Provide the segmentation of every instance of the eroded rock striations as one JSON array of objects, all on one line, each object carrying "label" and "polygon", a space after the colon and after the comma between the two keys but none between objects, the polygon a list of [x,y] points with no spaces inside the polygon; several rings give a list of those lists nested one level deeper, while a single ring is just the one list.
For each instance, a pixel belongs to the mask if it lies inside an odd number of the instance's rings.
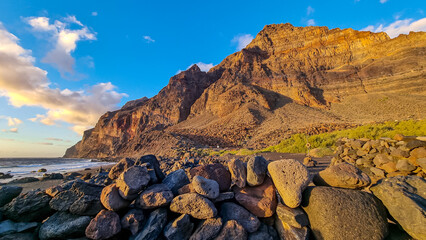
[{"label": "eroded rock striations", "polygon": [[[163,155],[173,154],[173,147],[200,146],[235,146],[260,147],[273,143],[295,131],[326,131],[351,122],[365,122],[392,119],[412,115],[416,118],[424,118],[425,98],[426,32],[412,33],[391,39],[386,33],[375,33],[344,29],[329,29],[325,27],[295,27],[290,24],[272,24],[265,27],[247,47],[229,56],[207,73],[203,72],[195,65],[171,78],[169,84],[151,99],[144,98],[127,103],[122,109],[104,114],[93,129],[86,131],[81,141],[66,151],[65,157],[78,157],[93,158],[138,156],[148,153]],[[402,94],[405,100],[411,99],[415,103],[398,114],[401,101],[389,101]],[[352,113],[357,109],[364,114],[359,116]]]}]

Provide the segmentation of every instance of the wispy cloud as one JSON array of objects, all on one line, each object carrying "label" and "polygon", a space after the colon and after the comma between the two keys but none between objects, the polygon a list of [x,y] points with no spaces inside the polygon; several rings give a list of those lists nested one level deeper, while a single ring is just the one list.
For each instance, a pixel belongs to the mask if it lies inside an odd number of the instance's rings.
[{"label": "wispy cloud", "polygon": [[143,39],[146,40],[147,43],[153,43],[156,41],[149,36],[143,36]]},{"label": "wispy cloud", "polygon": [[18,133],[18,128],[11,128],[9,129],[2,129],[2,132],[8,133],[6,132],[14,133]]},{"label": "wispy cloud", "polygon": [[[199,67],[201,71],[206,72],[208,72],[211,68],[215,66],[213,63],[208,63],[198,62],[193,64],[192,64],[187,67],[186,70],[187,70],[193,66],[195,64]],[[182,72],[182,70],[178,70],[176,74],[180,74],[178,73]]]},{"label": "wispy cloud", "polygon": [[4,119],[8,121],[8,126],[12,127],[13,126],[17,126],[23,123],[21,119],[20,121],[20,119],[8,116],[0,116],[0,119]]},{"label": "wispy cloud", "polygon": [[[85,40],[96,40],[96,34],[77,20],[75,16],[68,16],[61,21],[57,20],[52,24],[50,24],[50,19],[46,17],[30,17],[25,19],[28,24],[36,31],[42,32],[46,32],[50,35],[51,41],[53,41],[55,45],[53,49],[46,54],[42,61],[50,64],[59,70],[63,77],[65,73],[74,74],[75,59],[71,55],[75,50],[77,46],[77,42]],[[72,29],[69,27],[73,24],[79,26],[79,29]]]},{"label": "wispy cloud", "polygon": [[373,26],[375,25],[370,25],[362,29],[361,30],[361,31],[382,32],[386,32],[391,38],[395,38],[401,34],[407,34],[411,31],[417,32],[418,31],[426,31],[426,18],[423,18],[416,21],[412,19],[410,19],[398,20],[388,25],[378,24],[380,25]]},{"label": "wispy cloud", "polygon": [[[115,92],[116,87],[109,82],[96,84],[83,90],[73,91],[69,89],[61,89],[53,87],[47,76],[47,72],[33,65],[34,59],[31,55],[31,51],[23,48],[18,44],[19,39],[5,29],[0,22],[0,96],[8,98],[10,104],[16,107],[27,106],[35,106],[42,107],[48,111],[44,114],[39,114],[31,120],[35,121],[39,121],[45,124],[56,124],[61,121],[66,122],[71,124],[74,131],[81,133],[95,124],[100,116],[107,111],[117,108],[117,105],[126,94]],[[51,25],[42,25],[39,26],[48,29]]]},{"label": "wispy cloud", "polygon": [[47,142],[35,142],[35,144],[42,145],[55,145],[53,143]]},{"label": "wispy cloud", "polygon": [[387,2],[389,0],[380,0],[380,4],[381,2],[382,4]]},{"label": "wispy cloud", "polygon": [[90,14],[93,16],[98,16],[98,12],[95,11]]},{"label": "wispy cloud", "polygon": [[45,140],[49,141],[62,142],[72,142],[70,140],[66,140],[61,138],[47,137],[49,138],[45,138]]},{"label": "wispy cloud", "polygon": [[316,24],[316,23],[314,19],[309,19],[308,21],[307,19],[307,24],[308,26],[312,26]]},{"label": "wispy cloud", "polygon": [[310,6],[308,6],[307,9],[307,16],[308,16],[315,12],[315,9]]},{"label": "wispy cloud", "polygon": [[240,34],[236,36],[230,41],[233,43],[237,45],[236,48],[237,51],[239,51],[246,47],[254,38],[251,34]]}]

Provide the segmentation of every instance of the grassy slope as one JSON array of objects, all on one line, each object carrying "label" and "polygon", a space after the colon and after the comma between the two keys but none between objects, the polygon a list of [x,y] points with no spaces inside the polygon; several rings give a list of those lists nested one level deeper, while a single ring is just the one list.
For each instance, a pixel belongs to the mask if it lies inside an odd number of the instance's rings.
[{"label": "grassy slope", "polygon": [[305,153],[307,150],[306,144],[307,142],[311,145],[310,148],[333,148],[337,140],[344,137],[355,139],[363,138],[376,139],[383,137],[388,137],[392,138],[395,134],[402,134],[408,136],[426,136],[426,120],[408,120],[404,121],[387,122],[376,124],[368,124],[351,129],[349,129],[309,136],[305,134],[297,134],[293,135],[289,138],[282,141],[279,144],[259,150],[251,150],[243,149],[231,151],[226,151],[210,152],[210,155],[221,155],[225,154],[248,155],[261,152],[301,153]]}]

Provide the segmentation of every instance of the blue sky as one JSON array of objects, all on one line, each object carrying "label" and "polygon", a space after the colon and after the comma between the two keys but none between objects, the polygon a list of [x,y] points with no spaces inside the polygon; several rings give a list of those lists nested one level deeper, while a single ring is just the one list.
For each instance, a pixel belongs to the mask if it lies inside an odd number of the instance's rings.
[{"label": "blue sky", "polygon": [[62,155],[65,149],[81,139],[81,131],[94,125],[101,114],[109,110],[117,109],[127,101],[145,96],[152,97],[167,84],[171,76],[195,63],[199,63],[206,70],[219,63],[227,56],[245,46],[267,24],[288,22],[296,26],[327,26],[331,28],[352,28],[357,30],[386,31],[392,37],[411,31],[426,31],[426,2],[421,0],[405,1],[392,0],[322,1],[219,1],[212,2],[188,1],[59,1],[1,0],[0,8],[0,157],[30,157],[34,156],[53,157]]}]

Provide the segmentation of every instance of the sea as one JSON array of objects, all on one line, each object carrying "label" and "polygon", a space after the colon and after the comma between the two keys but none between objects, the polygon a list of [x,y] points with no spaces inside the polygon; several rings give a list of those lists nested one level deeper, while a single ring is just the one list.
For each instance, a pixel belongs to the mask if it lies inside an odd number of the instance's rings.
[{"label": "sea", "polygon": [[111,162],[102,162],[95,159],[62,158],[0,158],[0,172],[6,174],[8,173],[14,176],[12,178],[0,179],[0,183],[5,183],[15,179],[26,177],[41,177],[45,172],[38,172],[39,169],[43,168],[47,170],[45,173],[63,173],[73,171],[83,170],[86,168],[97,168],[101,166],[107,165],[111,165]]}]

